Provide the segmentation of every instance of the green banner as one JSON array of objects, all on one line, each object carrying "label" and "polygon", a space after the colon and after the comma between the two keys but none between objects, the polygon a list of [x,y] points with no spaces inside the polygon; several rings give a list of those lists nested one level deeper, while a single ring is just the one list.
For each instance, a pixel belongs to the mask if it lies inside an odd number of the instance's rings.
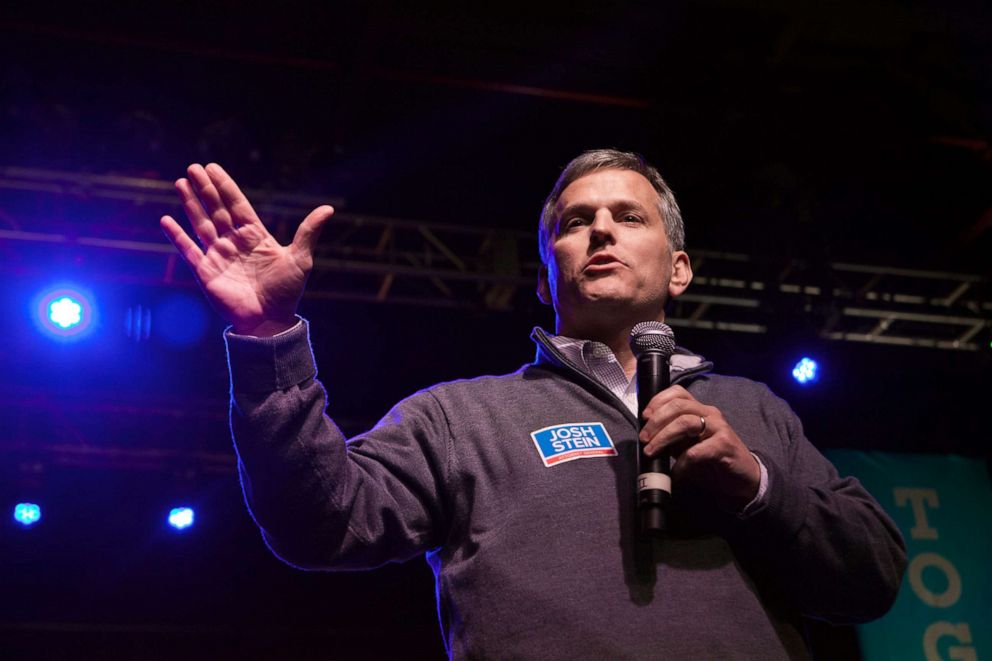
[{"label": "green banner", "polygon": [[907,542],[909,565],[894,608],[882,619],[857,628],[865,661],[914,660],[927,661],[992,659],[992,483],[985,461],[957,456],[905,454],[833,450],[826,453],[842,474],[856,476],[897,523]]}]

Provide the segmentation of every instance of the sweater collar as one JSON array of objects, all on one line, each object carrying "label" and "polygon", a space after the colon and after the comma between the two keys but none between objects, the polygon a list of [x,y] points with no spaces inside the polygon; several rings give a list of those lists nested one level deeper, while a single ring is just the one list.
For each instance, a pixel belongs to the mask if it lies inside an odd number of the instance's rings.
[{"label": "sweater collar", "polygon": [[[583,366],[570,358],[559,347],[567,343],[578,343],[580,354],[583,349],[595,353],[598,348],[586,347],[586,345],[601,345],[592,341],[556,336],[539,327],[535,327],[531,334],[531,338],[537,346],[536,364],[554,365],[560,367],[586,372]],[[672,383],[688,378],[692,378],[712,371],[714,365],[702,356],[694,353],[683,347],[677,346],[670,360]]]}]

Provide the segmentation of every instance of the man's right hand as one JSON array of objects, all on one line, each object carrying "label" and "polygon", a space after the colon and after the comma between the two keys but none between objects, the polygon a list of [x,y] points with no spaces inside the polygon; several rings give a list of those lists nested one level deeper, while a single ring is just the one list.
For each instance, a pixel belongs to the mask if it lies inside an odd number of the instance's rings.
[{"label": "man's right hand", "polygon": [[329,206],[321,206],[314,210],[302,221],[290,246],[281,246],[265,227],[234,180],[218,164],[193,164],[187,169],[188,177],[177,180],[175,184],[185,211],[200,245],[195,242],[171,216],[163,216],[160,222],[162,229],[191,268],[210,302],[239,334],[270,336],[292,327],[296,322],[295,313],[313,263],[313,251],[323,225],[335,211]]}]

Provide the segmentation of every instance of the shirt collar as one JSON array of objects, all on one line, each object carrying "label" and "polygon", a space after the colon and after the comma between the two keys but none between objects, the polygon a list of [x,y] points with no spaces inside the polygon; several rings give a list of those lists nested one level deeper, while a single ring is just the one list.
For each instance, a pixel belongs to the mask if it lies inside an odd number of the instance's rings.
[{"label": "shirt collar", "polygon": [[[614,363],[622,372],[622,368],[616,360],[611,349],[606,344],[597,341],[572,338],[566,336],[547,333],[547,337],[554,346],[560,351],[572,362],[594,376],[602,382],[598,374],[604,363]],[[670,369],[672,377],[683,372],[696,369],[708,362],[703,357],[689,351],[682,347],[677,347],[675,352],[670,358]]]}]

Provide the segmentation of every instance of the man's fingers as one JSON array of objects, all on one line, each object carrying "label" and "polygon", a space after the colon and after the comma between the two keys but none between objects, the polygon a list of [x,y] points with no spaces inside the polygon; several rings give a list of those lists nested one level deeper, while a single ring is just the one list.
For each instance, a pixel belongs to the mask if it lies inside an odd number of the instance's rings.
[{"label": "man's fingers", "polygon": [[[699,409],[703,406],[693,398],[677,396],[673,398],[667,390],[654,397],[644,412],[645,422],[640,435],[642,439],[651,439],[661,430],[669,425],[675,419],[686,412]],[[668,392],[667,401],[660,396]]]},{"label": "man's fingers", "polygon": [[163,231],[179,252],[183,258],[195,272],[199,264],[204,257],[204,254],[199,247],[186,233],[179,224],[170,216],[166,215],[161,218],[160,225]]},{"label": "man's fingers", "polygon": [[188,177],[198,198],[215,226],[218,235],[222,235],[233,229],[232,215],[222,198],[217,187],[203,166],[196,164],[191,164],[187,170]]},{"label": "man's fingers", "polygon": [[659,416],[651,421],[656,423],[650,430],[646,424],[641,431],[640,439],[644,442],[644,450],[649,456],[663,450],[672,451],[706,440],[726,424],[717,409],[700,405],[697,402],[695,406],[684,408],[668,408],[665,416]]},{"label": "man's fingers", "polygon": [[221,202],[230,212],[233,224],[237,227],[252,222],[260,222],[249,201],[236,183],[218,163],[210,163],[204,169],[218,192]]},{"label": "man's fingers", "polygon": [[212,221],[200,202],[189,179],[182,178],[175,182],[175,187],[178,193],[185,212],[190,221],[194,231],[201,243],[206,247],[215,242],[218,238],[217,231]]},{"label": "man's fingers", "polygon": [[[707,423],[705,429],[701,422],[702,415],[696,412],[685,412],[671,419],[651,437],[645,445],[645,453],[651,456],[662,450],[669,451],[676,451],[680,448],[694,445],[712,434],[713,430],[710,426],[710,418],[707,418]],[[700,435],[700,432],[705,430],[706,434]]]},{"label": "man's fingers", "polygon": [[292,244],[293,250],[311,256],[314,250],[322,229],[327,221],[334,214],[334,210],[331,206],[325,205],[315,209],[302,221],[295,234]]},{"label": "man's fingers", "polygon": [[645,409],[644,413],[645,417],[650,417],[655,410],[658,410],[670,402],[677,400],[697,401],[686,389],[678,385],[673,385],[656,394],[650,401]]}]

